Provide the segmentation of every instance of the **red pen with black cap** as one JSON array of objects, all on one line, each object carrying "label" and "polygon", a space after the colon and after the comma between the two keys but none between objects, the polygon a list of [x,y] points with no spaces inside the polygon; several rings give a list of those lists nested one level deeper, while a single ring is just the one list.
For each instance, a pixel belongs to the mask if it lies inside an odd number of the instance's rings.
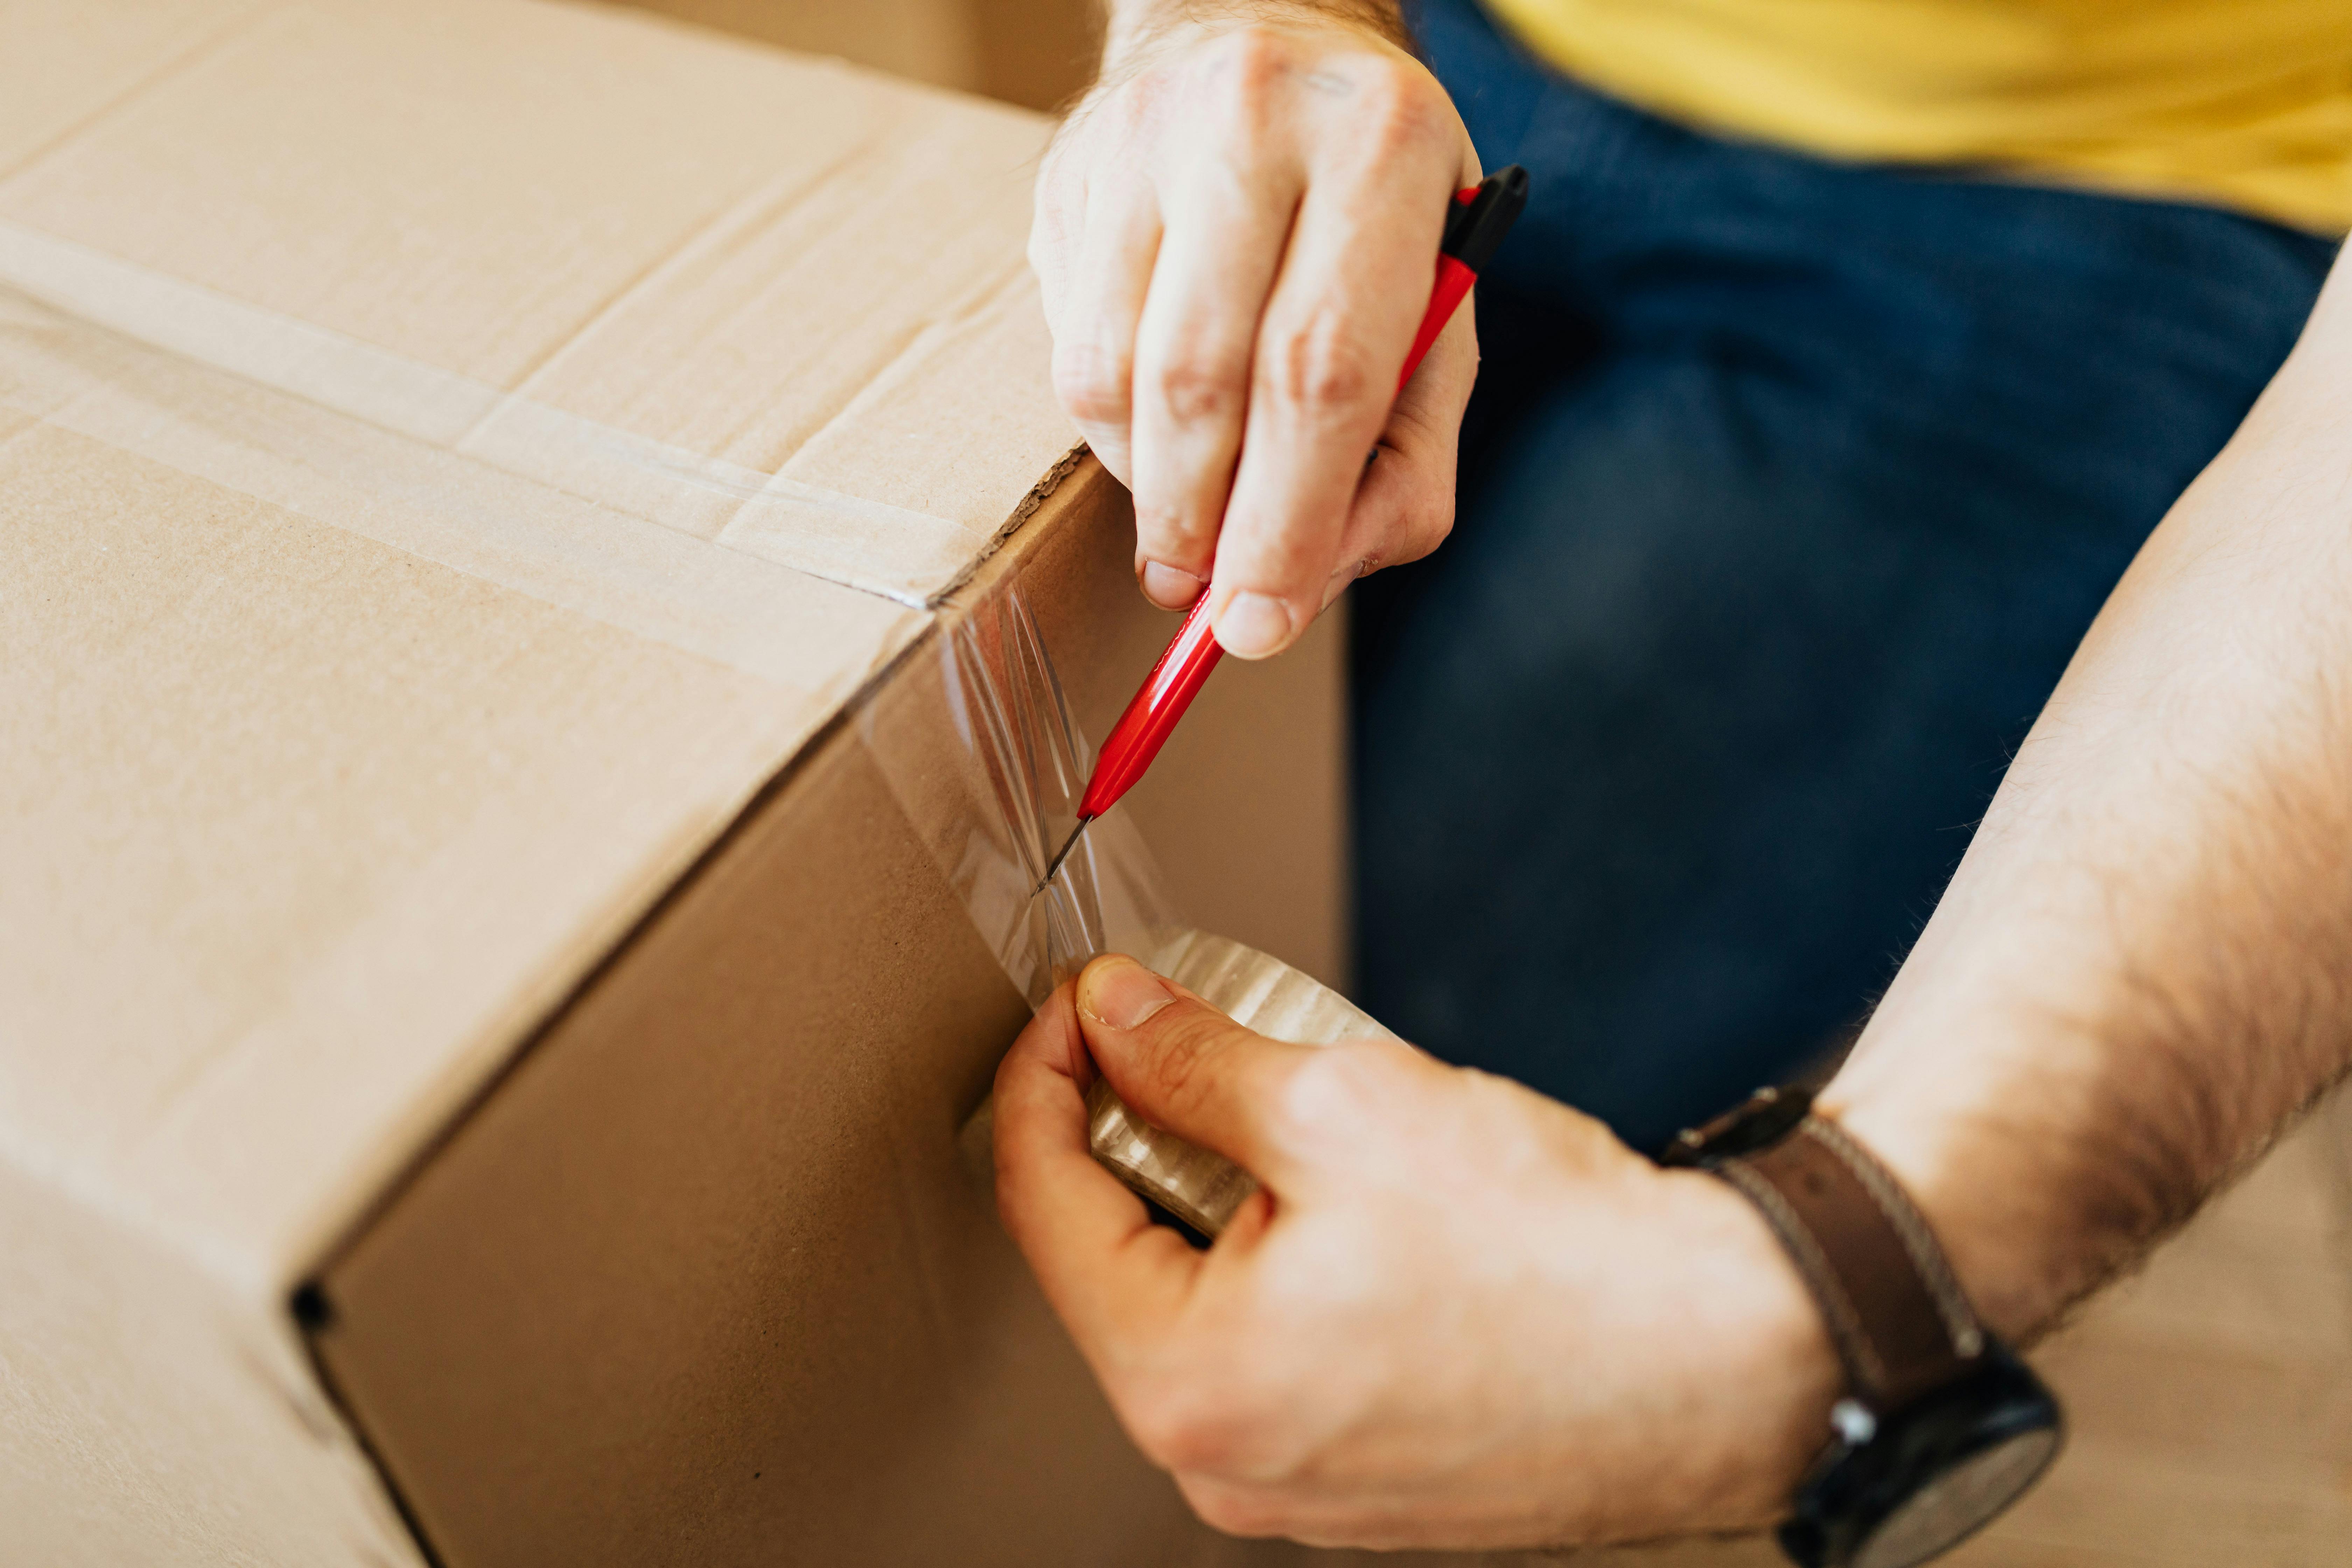
[{"label": "red pen with black cap", "polygon": [[[1106,739],[1082,799],[1077,826],[1047,868],[1039,887],[1051,880],[1091,822],[1109,809],[1140,779],[1223,655],[1210,625],[1205,587],[1171,642]],[[1401,392],[1475,282],[1526,204],[1527,176],[1523,168],[1512,164],[1456,193],[1444,229],[1430,300],[1402,366],[1397,388]]]}]

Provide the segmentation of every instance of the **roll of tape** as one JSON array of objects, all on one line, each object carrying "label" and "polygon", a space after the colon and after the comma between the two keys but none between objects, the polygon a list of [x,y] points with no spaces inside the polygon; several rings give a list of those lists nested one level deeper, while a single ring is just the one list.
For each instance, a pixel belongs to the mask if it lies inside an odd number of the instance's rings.
[{"label": "roll of tape", "polygon": [[[1394,1035],[1331,989],[1276,958],[1222,937],[1185,929],[1163,942],[1144,961],[1155,973],[1183,985],[1251,1029],[1270,1038],[1303,1045],[1325,1045],[1359,1038],[1396,1039]],[[1216,1237],[1258,1183],[1231,1161],[1152,1125],[1129,1109],[1107,1080],[1098,1077],[1087,1094],[1089,1141],[1093,1156],[1132,1189],[1207,1237]]]}]

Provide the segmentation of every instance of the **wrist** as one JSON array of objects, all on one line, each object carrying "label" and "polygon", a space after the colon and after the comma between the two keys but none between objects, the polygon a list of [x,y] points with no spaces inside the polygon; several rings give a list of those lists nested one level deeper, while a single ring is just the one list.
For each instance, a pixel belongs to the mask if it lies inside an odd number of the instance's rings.
[{"label": "wrist", "polygon": [[1699,1360],[1695,1396],[1707,1401],[1707,1419],[1689,1424],[1688,1431],[1709,1433],[1706,1480],[1699,1494],[1711,1500],[1706,1527],[1723,1530],[1757,1529],[1786,1516],[1797,1486],[1830,1436],[1830,1408],[1844,1392],[1843,1375],[1818,1309],[1781,1245],[1753,1205],[1724,1181],[1695,1170],[1663,1173],[1675,1214],[1675,1233],[1685,1238],[1696,1274],[1682,1284],[1708,1316],[1697,1339],[1709,1349]]},{"label": "wrist", "polygon": [[1950,1260],[1899,1175],[1807,1091],[1762,1089],[1737,1109],[1680,1136],[1661,1159],[1671,1167],[1694,1166],[1734,1187],[1769,1230],[1819,1310],[1818,1323],[1835,1348],[1841,1396],[1830,1408],[1817,1459],[1793,1490],[1777,1537],[1793,1561],[1817,1568],[1858,1562],[1919,1563],[1960,1541],[2011,1505],[2046,1468],[2063,1441],[2064,1415],[2045,1384],[1987,1329],[1953,1275]]},{"label": "wrist", "polygon": [[[1913,1072],[1844,1071],[1821,1094],[1816,1112],[1838,1122],[1888,1168],[1928,1224],[1964,1295],[1984,1326],[2011,1345],[2028,1344],[2053,1323],[2069,1302],[2096,1282],[2081,1250],[2064,1244],[2075,1227],[2063,1211],[2060,1195],[2079,1184],[2061,1165],[2068,1142],[2053,1122],[2063,1119],[2064,1079],[2045,1072],[2032,1107],[2004,1106],[1993,1087],[2000,1076],[1990,1071],[1945,1082],[1920,1060]],[[2042,1057],[2045,1068],[2062,1053],[2054,1042]]]}]

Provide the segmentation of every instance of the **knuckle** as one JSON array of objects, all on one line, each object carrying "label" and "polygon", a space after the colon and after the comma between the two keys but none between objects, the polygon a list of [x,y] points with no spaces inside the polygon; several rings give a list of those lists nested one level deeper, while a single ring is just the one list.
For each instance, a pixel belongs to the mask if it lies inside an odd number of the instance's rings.
[{"label": "knuckle", "polygon": [[1333,312],[1318,311],[1304,325],[1278,335],[1267,369],[1272,395],[1317,418],[1360,412],[1368,403],[1375,382],[1369,361],[1354,335]]},{"label": "knuckle", "polygon": [[1264,142],[1272,130],[1281,79],[1288,69],[1288,43],[1281,35],[1262,27],[1244,26],[1225,34],[1203,47],[1197,67],[1185,87],[1181,110],[1187,120],[1215,130],[1219,140],[1228,139],[1247,146]]},{"label": "knuckle", "polygon": [[[1105,92],[1099,89],[1083,100],[1072,116],[1072,121],[1084,121],[1088,156],[1097,158],[1109,150],[1132,151],[1127,145],[1150,127],[1155,118],[1164,112],[1176,85],[1176,75],[1169,65],[1162,63],[1149,68]],[[1075,142],[1078,136],[1073,132],[1066,139]]]},{"label": "knuckle", "polygon": [[1249,104],[1262,100],[1290,68],[1294,41],[1278,29],[1255,25],[1234,28],[1211,44],[1208,54],[1213,76],[1229,100]]},{"label": "knuckle", "polygon": [[1419,559],[1431,553],[1449,538],[1455,521],[1455,500],[1450,488],[1436,488],[1409,512],[1406,520],[1405,550],[1390,552],[1381,564]]},{"label": "knuckle", "polygon": [[1162,1469],[1177,1473],[1218,1473],[1229,1468],[1237,1451],[1237,1424],[1211,1387],[1202,1379],[1162,1376],[1149,1380],[1120,1402],[1119,1408],[1132,1438],[1148,1459]]},{"label": "knuckle", "polygon": [[1309,1137],[1333,1130],[1344,1134],[1360,1121],[1358,1111],[1364,1095],[1367,1062],[1364,1053],[1344,1043],[1318,1049],[1297,1059],[1277,1090],[1276,1110],[1285,1125],[1299,1135]]},{"label": "knuckle", "polygon": [[1442,89],[1422,69],[1409,61],[1386,61],[1370,75],[1364,88],[1364,118],[1384,148],[1394,149],[1418,145],[1445,132],[1449,108]]},{"label": "knuckle", "polygon": [[1171,421],[1187,425],[1223,422],[1237,418],[1246,397],[1245,377],[1239,366],[1216,357],[1187,353],[1171,358],[1154,376],[1155,391]]},{"label": "knuckle", "polygon": [[1096,342],[1081,341],[1055,347],[1052,376],[1056,395],[1071,416],[1082,424],[1122,425],[1129,420],[1131,398],[1129,363],[1126,356]]},{"label": "knuckle", "polygon": [[1219,1045],[1230,1023],[1201,1008],[1180,1005],[1166,1011],[1182,1016],[1170,1018],[1161,1026],[1152,1070],[1161,1093],[1170,1103],[1181,1106],[1195,1104],[1212,1093]]},{"label": "knuckle", "polygon": [[1147,501],[1139,496],[1136,502],[1136,522],[1139,553],[1150,560],[1188,570],[1206,569],[1213,552],[1216,521],[1199,510],[1171,502]]}]

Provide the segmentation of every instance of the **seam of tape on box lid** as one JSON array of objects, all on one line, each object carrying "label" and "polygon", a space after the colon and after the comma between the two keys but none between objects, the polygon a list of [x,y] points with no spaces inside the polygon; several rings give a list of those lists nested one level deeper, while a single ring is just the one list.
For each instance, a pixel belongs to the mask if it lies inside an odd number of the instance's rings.
[{"label": "seam of tape on box lid", "polygon": [[[0,280],[64,313],[173,355],[679,533],[917,608],[928,609],[961,580],[1009,523],[990,531],[742,467],[602,424],[13,222],[0,218]],[[862,525],[885,524],[908,566],[879,572]]]},{"label": "seam of tape on box lid", "polygon": [[[773,584],[786,582],[876,624],[878,631],[810,693],[809,722],[777,756],[794,755],[917,651],[939,614],[856,593],[568,496],[448,450],[123,336],[0,285],[0,407],[24,416],[16,439],[48,428],[80,436],[533,596],[807,690],[790,627],[782,626]],[[168,1129],[183,1128],[204,1087],[249,1057],[249,1035],[188,1065],[142,1137],[150,1161]],[[12,1160],[112,1210],[121,1194],[30,1150],[10,1151]],[[1066,456],[1015,510],[1025,519],[1076,462]],[[595,604],[594,592],[617,583],[645,591],[641,602]],[[747,777],[741,800],[723,815],[731,821],[766,785]],[[709,846],[700,835],[677,847],[683,866]],[[142,1225],[152,1219],[145,1204],[130,1200],[121,1211]],[[235,1273],[234,1259],[196,1249],[209,1266]],[[608,937],[632,927],[642,911],[635,905]],[[662,624],[714,616],[716,626]],[[551,998],[541,994],[524,1009],[535,1015]]]},{"label": "seam of tape on box lid", "polygon": [[[838,703],[927,624],[932,613],[892,603],[633,517],[96,327],[0,286],[0,404],[29,421],[11,440],[45,426],[95,440],[256,500],[728,667]],[[830,656],[852,631],[876,641],[871,656],[810,686],[812,636],[825,635]],[[841,621],[828,632],[813,632],[805,611],[813,606]]]}]

